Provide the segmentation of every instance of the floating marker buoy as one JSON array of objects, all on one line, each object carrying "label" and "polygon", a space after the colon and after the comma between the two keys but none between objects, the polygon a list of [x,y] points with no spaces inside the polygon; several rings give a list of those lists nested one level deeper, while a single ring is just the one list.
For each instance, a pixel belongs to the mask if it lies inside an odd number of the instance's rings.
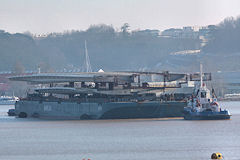
[{"label": "floating marker buoy", "polygon": [[218,153],[214,153],[211,155],[211,159],[213,160],[218,159],[223,159],[223,157],[221,153],[217,152]]}]

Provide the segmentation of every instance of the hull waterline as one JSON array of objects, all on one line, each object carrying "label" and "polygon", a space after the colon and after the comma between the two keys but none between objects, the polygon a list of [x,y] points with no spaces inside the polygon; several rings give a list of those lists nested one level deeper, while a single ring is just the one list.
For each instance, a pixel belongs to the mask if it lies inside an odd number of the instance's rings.
[{"label": "hull waterline", "polygon": [[175,101],[169,102],[151,101],[138,103],[139,102],[119,102],[97,103],[85,103],[63,102],[60,103],[56,102],[49,102],[29,101],[18,101],[15,106],[15,111],[16,115],[23,118],[28,117],[32,117],[45,118],[49,117],[52,119],[118,119],[141,118],[151,118],[174,117],[181,117],[183,116],[182,112],[187,103],[183,102],[179,102]]}]

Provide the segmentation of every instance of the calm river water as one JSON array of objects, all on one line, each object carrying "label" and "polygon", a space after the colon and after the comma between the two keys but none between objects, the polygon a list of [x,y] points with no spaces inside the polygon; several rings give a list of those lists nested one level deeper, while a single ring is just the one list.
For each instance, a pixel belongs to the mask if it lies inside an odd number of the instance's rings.
[{"label": "calm river water", "polygon": [[186,121],[182,119],[141,119],[119,120],[100,120],[82,121],[78,120],[72,121],[62,121],[31,119],[21,119],[7,116],[7,110],[14,106],[0,106],[0,160],[88,160],[174,160],[209,160],[212,152],[222,152],[226,160],[240,160],[240,102],[222,102],[223,108],[228,108],[233,115],[231,120],[194,121]]}]

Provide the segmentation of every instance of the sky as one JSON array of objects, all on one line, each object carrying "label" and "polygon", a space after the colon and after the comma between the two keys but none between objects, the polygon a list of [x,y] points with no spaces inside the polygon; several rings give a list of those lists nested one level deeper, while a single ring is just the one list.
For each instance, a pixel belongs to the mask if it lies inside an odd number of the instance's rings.
[{"label": "sky", "polygon": [[217,24],[225,18],[231,16],[235,17],[240,16],[240,0],[0,0],[0,30],[4,30],[12,33],[29,31],[34,34],[45,34],[53,32],[61,32],[69,30],[85,30],[92,24],[103,24],[113,25],[117,30],[125,23],[129,23],[131,30],[142,29],[154,29],[163,30],[169,28],[179,28],[185,26],[204,26],[212,24]]}]

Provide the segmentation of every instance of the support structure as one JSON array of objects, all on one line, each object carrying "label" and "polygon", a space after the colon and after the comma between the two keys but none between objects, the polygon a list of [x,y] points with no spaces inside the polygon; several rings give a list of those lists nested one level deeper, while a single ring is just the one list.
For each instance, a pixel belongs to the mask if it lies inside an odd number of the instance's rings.
[{"label": "support structure", "polygon": [[87,48],[87,42],[85,39],[85,57],[83,69],[84,72],[92,72],[91,64],[90,61]]}]

